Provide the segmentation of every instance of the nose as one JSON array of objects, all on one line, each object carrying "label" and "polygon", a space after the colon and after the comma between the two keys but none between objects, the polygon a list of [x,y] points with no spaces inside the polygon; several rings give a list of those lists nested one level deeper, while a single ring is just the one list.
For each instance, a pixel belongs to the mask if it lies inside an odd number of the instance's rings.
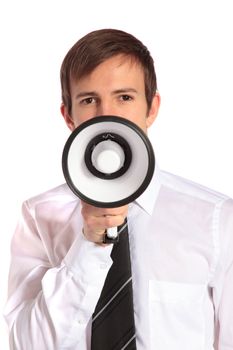
[{"label": "nose", "polygon": [[102,116],[111,115],[117,115],[117,111],[115,106],[114,105],[111,101],[102,101],[98,106],[96,111],[98,115],[104,115]]}]

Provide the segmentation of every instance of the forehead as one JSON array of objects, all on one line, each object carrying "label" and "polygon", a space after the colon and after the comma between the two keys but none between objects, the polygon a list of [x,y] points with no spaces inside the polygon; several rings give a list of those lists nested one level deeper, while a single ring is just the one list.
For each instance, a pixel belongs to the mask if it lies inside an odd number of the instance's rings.
[{"label": "forehead", "polygon": [[109,69],[109,73],[111,73],[115,70],[119,68],[133,69],[137,71],[141,70],[142,71],[144,75],[144,70],[141,63],[140,62],[137,57],[131,55],[121,54],[117,54],[115,55],[110,57],[103,60],[99,63],[95,64],[95,62],[94,62],[90,65],[89,63],[88,66],[84,68],[77,67],[78,69],[76,70],[74,65],[73,69],[74,68],[73,72],[71,72],[71,81],[76,82],[85,78],[89,77],[93,75],[100,70]]},{"label": "forehead", "polygon": [[71,79],[71,83],[81,83],[88,80],[89,81],[99,79],[100,82],[107,78],[111,79],[116,78],[125,78],[123,79],[129,78],[142,79],[144,83],[144,71],[142,66],[138,59],[134,56],[118,54],[106,59],[91,69],[81,75],[78,76],[78,74]]}]

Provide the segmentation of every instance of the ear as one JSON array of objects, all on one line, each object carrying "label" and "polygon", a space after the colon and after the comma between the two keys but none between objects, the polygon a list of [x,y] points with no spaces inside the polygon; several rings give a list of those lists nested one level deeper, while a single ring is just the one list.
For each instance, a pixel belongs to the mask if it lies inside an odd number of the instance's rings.
[{"label": "ear", "polygon": [[148,116],[146,120],[146,125],[148,129],[151,125],[152,125],[156,118],[158,114],[159,109],[161,100],[160,96],[158,92],[156,92],[153,98],[150,110],[149,111]]},{"label": "ear", "polygon": [[72,117],[69,114],[66,106],[62,103],[60,109],[62,115],[64,119],[66,124],[71,131],[73,131],[75,128],[74,122]]}]

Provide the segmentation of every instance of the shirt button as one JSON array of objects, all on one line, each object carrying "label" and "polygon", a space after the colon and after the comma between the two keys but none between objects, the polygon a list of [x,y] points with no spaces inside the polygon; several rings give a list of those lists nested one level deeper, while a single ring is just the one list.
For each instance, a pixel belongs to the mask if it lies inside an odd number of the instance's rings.
[{"label": "shirt button", "polygon": [[82,319],[78,319],[77,322],[80,326],[81,325],[84,323],[84,320]]},{"label": "shirt button", "polygon": [[108,264],[106,263],[101,263],[100,265],[100,269],[106,269],[108,266]]}]

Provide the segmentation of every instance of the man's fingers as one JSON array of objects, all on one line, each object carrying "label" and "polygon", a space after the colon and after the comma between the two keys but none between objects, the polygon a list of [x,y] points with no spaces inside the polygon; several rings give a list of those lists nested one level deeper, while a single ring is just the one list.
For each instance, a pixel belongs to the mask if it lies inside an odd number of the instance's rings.
[{"label": "man's fingers", "polygon": [[83,226],[83,232],[86,238],[91,241],[98,243],[102,243],[105,233],[107,229],[121,225],[124,221],[126,216],[127,216],[128,206],[126,206],[115,208],[98,208],[84,202],[82,202],[82,206]]}]

